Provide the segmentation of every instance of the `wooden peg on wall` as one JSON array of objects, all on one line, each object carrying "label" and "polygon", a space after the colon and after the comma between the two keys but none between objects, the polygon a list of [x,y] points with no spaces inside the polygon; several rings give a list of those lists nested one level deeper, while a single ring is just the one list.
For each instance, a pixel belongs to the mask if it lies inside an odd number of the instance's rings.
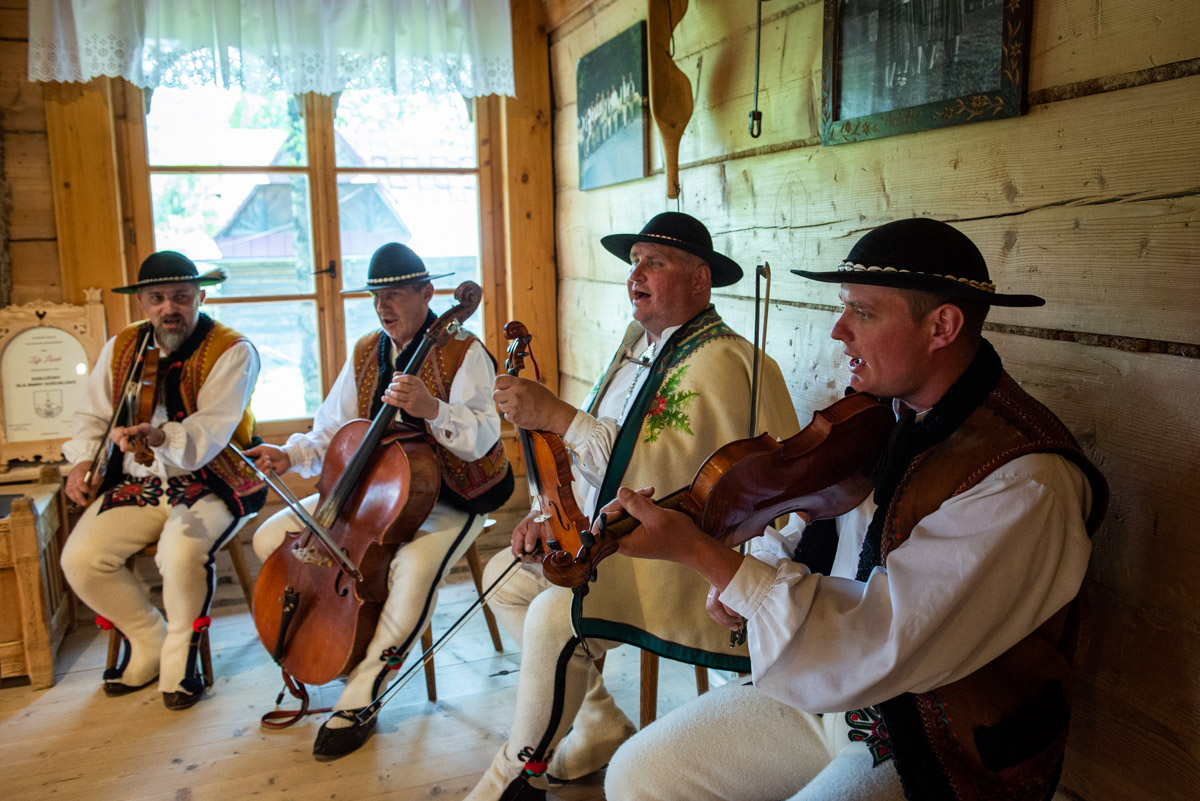
[{"label": "wooden peg on wall", "polygon": [[667,186],[667,197],[673,199],[679,195],[678,168],[679,142],[693,111],[693,101],[690,80],[673,60],[672,34],[674,28],[687,10],[689,0],[648,0],[648,48],[650,99],[650,109],[662,139]]}]

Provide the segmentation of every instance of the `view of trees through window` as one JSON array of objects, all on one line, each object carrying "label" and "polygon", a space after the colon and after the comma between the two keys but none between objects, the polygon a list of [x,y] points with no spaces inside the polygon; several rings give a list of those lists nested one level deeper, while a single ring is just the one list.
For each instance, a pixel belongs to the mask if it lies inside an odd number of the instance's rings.
[{"label": "view of trees through window", "polygon": [[[191,87],[185,90],[155,89],[145,121],[156,249],[178,250],[194,260],[201,271],[221,267],[230,276],[224,283],[209,288],[205,311],[247,335],[257,347],[264,364],[252,404],[260,421],[311,417],[341,364],[322,364],[322,339],[341,338],[345,354],[357,338],[378,326],[369,294],[364,291],[370,255],[381,245],[393,241],[405,243],[421,256],[431,274],[452,274],[436,280],[435,314],[453,305],[452,290],[464,280],[480,281],[479,183],[472,101],[461,98],[397,97],[375,90],[343,92],[323,119],[306,119],[306,99],[280,93],[264,96],[223,89]],[[337,200],[321,200],[332,193],[315,191],[333,176]],[[332,133],[332,158],[311,143],[328,140]],[[481,315],[477,313],[467,325],[482,336]]]}]

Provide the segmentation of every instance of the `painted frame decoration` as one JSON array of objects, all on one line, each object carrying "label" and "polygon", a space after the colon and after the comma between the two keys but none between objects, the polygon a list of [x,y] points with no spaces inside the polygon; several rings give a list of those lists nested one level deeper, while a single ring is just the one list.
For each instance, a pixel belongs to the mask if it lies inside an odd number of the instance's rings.
[{"label": "painted frame decoration", "polygon": [[646,23],[641,21],[581,57],[577,64],[577,122],[580,189],[586,190],[646,177],[649,173],[649,115],[646,108],[648,102]]},{"label": "painted frame decoration", "polygon": [[821,92],[821,139],[825,146],[1021,115],[1026,97],[1032,0],[825,0]]},{"label": "painted frame decoration", "polygon": [[61,446],[70,436],[71,418],[88,376],[105,342],[105,318],[100,289],[85,289],[86,305],[52,304],[39,301],[0,309],[0,473],[7,472],[11,460],[34,460],[56,462],[62,459]]}]

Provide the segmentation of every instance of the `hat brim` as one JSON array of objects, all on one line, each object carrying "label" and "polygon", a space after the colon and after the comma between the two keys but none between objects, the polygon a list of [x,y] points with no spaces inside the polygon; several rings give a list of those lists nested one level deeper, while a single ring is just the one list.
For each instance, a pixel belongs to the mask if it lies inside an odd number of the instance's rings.
[{"label": "hat brim", "polygon": [[940,276],[894,271],[829,271],[817,272],[801,270],[790,270],[795,274],[819,282],[861,284],[929,292],[953,298],[996,306],[1017,307],[1032,307],[1045,305],[1044,299],[1035,295],[990,293]]},{"label": "hat brim", "polygon": [[638,234],[613,234],[601,238],[601,243],[604,248],[627,264],[632,246],[637,243],[644,242],[658,244],[679,249],[703,259],[709,265],[713,287],[722,287],[732,285],[742,278],[743,272],[739,265],[731,259],[715,251],[672,238],[640,233]]},{"label": "hat brim", "polygon": [[441,274],[429,275],[402,279],[369,285],[359,288],[342,290],[341,294],[350,294],[366,292],[377,291],[382,289],[395,288],[415,283],[434,280],[454,275],[454,272]]},{"label": "hat brim", "polygon": [[177,276],[146,281],[111,289],[113,293],[130,295],[137,293],[140,289],[166,283],[193,283],[200,287],[215,285],[221,283],[226,278],[198,276]]}]

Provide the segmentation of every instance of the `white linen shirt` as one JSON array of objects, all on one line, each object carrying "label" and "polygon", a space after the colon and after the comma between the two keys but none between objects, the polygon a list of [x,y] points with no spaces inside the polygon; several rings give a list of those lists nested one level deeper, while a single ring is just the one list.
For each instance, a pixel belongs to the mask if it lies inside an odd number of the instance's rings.
[{"label": "white linen shirt", "polygon": [[[123,470],[127,475],[137,478],[157,476],[161,479],[188,474],[205,466],[225,448],[242,419],[254,389],[260,368],[259,355],[251,343],[244,339],[235,343],[219,356],[197,395],[197,410],[180,422],[169,422],[166,407],[160,403],[153,412],[150,423],[162,429],[167,438],[162,444],[151,449],[156,458],[150,466],[139,465],[131,452],[124,455]],[[113,414],[112,361],[115,337],[106,342],[89,377],[72,421],[72,438],[62,446],[64,456],[73,467],[94,457]]]},{"label": "white linen shirt", "polygon": [[[434,439],[460,459],[471,461],[485,456],[497,442],[500,432],[500,418],[490,394],[495,380],[495,367],[481,343],[476,339],[468,348],[451,384],[448,402],[437,398],[438,412],[434,419],[427,420]],[[333,437],[347,422],[358,418],[358,394],[352,360],[347,359],[332,388],[315,415],[311,431],[292,434],[282,448],[291,460],[291,469],[306,477],[317,475],[320,471],[324,456]],[[393,361],[397,351],[389,338],[389,362]]]},{"label": "white linen shirt", "polygon": [[[633,401],[650,374],[648,367],[639,365],[638,361],[649,347],[649,335],[645,333],[617,357],[622,363],[602,393],[594,416],[583,410],[578,410],[562,440],[572,455],[574,480],[572,487],[581,511],[590,519],[595,511],[595,506],[615,441],[623,424]],[[680,325],[664,329],[659,341],[665,344]],[[655,488],[669,491],[678,488]]]},{"label": "white linen shirt", "polygon": [[906,692],[924,692],[964,678],[1012,647],[1075,597],[1086,571],[1091,545],[1083,522],[1091,502],[1091,490],[1081,470],[1059,454],[1037,453],[1013,459],[921,520],[906,541],[889,553],[886,567],[876,567],[865,584],[856,580],[859,551],[876,506],[870,497],[837,521],[839,540],[830,577],[820,576],[790,558],[805,524],[795,514],[780,533],[768,527],[764,537],[752,539],[751,553],[718,599],[747,619],[753,681],[762,692],[805,712],[841,712],[879,703]]}]

